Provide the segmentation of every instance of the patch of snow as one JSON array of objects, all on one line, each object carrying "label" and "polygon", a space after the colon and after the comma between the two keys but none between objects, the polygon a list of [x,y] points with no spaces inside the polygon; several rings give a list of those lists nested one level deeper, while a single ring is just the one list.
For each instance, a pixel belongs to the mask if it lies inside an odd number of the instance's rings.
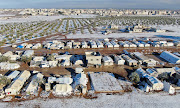
[{"label": "patch of snow", "polygon": [[50,108],[48,107],[55,108],[59,107],[64,108],[82,108],[86,107],[93,108],[117,108],[121,107],[126,108],[171,108],[171,107],[175,108],[179,108],[180,105],[179,100],[180,94],[171,96],[166,93],[161,92],[159,93],[148,94],[142,93],[126,93],[122,95],[112,95],[100,94],[96,95],[99,97],[96,99],[88,99],[75,97],[66,99],[45,99],[39,98],[32,100],[24,101],[20,102],[6,103],[1,102],[0,104],[1,108],[10,108],[15,107],[22,108],[26,107],[27,108],[40,106],[38,107],[46,108]]},{"label": "patch of snow", "polygon": [[70,18],[94,18],[98,15],[88,14],[82,14],[80,15],[65,15],[51,16],[30,16],[26,18],[14,18],[3,20],[5,19],[0,20],[0,24],[13,23],[29,22],[36,21],[52,21],[57,19]]}]

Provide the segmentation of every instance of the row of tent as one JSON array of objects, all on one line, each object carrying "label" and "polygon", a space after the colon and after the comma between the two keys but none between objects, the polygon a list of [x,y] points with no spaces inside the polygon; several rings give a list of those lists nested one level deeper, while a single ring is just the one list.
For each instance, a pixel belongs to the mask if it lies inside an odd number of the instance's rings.
[{"label": "row of tent", "polygon": [[55,50],[60,49],[70,49],[87,48],[110,48],[127,47],[151,47],[149,46],[156,47],[165,47],[180,46],[180,42],[178,41],[171,42],[163,41],[147,41],[149,42],[141,41],[119,41],[115,39],[110,41],[109,42],[109,38],[108,40],[103,39],[105,40],[94,40],[78,42],[74,42],[73,40],[65,42],[55,40],[48,42],[44,42],[42,46],[41,43],[33,44],[24,43],[18,46],[14,45],[12,47],[20,48],[33,49],[43,48]]}]

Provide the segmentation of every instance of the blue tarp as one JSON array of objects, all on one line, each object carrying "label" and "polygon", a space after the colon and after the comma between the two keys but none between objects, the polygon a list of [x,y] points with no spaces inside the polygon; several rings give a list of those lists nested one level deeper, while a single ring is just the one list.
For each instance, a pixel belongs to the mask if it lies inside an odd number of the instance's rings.
[{"label": "blue tarp", "polygon": [[17,48],[23,48],[25,46],[19,45],[18,44]]}]

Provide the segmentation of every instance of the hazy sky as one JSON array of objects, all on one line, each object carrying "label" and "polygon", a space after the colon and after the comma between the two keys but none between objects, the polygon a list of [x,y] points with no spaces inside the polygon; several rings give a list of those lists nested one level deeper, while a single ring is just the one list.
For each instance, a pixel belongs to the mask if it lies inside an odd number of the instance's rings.
[{"label": "hazy sky", "polygon": [[126,8],[130,9],[132,8],[136,8],[145,9],[143,8],[152,9],[180,9],[180,0],[0,0],[0,8],[119,8],[121,9]]}]

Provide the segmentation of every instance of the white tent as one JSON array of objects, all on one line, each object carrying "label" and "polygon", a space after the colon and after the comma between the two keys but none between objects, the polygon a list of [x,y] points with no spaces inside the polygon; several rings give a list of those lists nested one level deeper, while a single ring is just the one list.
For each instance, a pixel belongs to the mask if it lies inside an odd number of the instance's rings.
[{"label": "white tent", "polygon": [[21,71],[20,75],[19,75],[15,78],[16,79],[12,81],[12,82],[5,90],[6,95],[17,95],[21,89],[28,78],[30,77],[31,73],[28,71],[26,70],[22,72]]},{"label": "white tent", "polygon": [[64,95],[62,96],[70,95],[72,93],[72,89],[71,85],[67,84],[56,84],[53,88],[53,94],[56,95]]},{"label": "white tent", "polygon": [[18,71],[14,71],[10,73],[7,77],[11,79],[13,79],[19,75],[17,74],[21,73]]},{"label": "white tent", "polygon": [[165,51],[161,53],[160,57],[171,63],[175,64],[179,64],[180,62],[180,57],[177,56],[167,51]]},{"label": "white tent", "polygon": [[20,68],[20,65],[17,63],[13,63],[5,62],[1,62],[0,65],[0,69],[3,70],[7,70],[16,69]]},{"label": "white tent", "polygon": [[38,81],[42,81],[44,75],[40,74],[42,73],[38,73],[32,77],[31,81],[24,89],[25,92],[31,94],[33,94],[38,93],[38,89],[39,85],[40,82]]},{"label": "white tent", "polygon": [[104,63],[104,66],[113,65],[114,62],[112,58],[108,56],[106,56],[102,58]]}]

